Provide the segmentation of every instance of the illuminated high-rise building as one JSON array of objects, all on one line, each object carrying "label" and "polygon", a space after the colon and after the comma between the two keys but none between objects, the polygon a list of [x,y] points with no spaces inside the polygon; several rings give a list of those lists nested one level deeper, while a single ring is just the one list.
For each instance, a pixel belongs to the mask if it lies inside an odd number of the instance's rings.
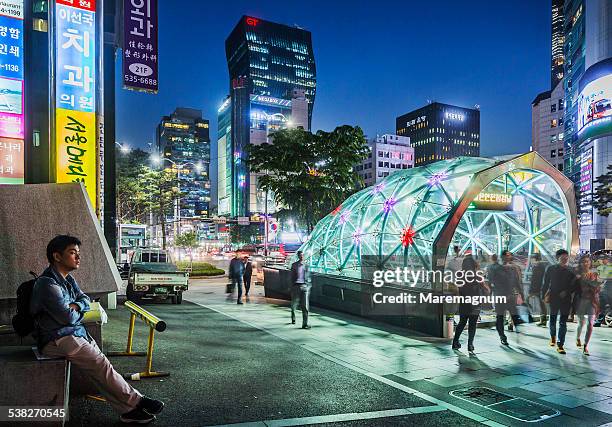
[{"label": "illuminated high-rise building", "polygon": [[310,32],[300,28],[283,25],[243,15],[225,42],[230,84],[230,95],[219,111],[220,126],[218,131],[219,151],[219,166],[218,211],[220,215],[236,217],[273,210],[270,193],[267,197],[258,187],[256,174],[250,173],[247,163],[247,147],[251,144],[259,144],[270,141],[270,136],[274,131],[289,127],[300,127],[310,130],[316,87],[316,70]]},{"label": "illuminated high-rise building", "polygon": [[564,63],[565,59],[564,50],[564,0],[552,0],[551,27],[551,48],[551,90],[554,90],[557,85],[563,80],[564,72]]}]

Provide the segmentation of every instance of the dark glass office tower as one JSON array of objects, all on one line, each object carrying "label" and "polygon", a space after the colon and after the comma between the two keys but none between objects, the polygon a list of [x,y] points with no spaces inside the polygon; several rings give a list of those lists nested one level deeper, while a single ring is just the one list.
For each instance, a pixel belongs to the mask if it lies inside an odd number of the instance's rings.
[{"label": "dark glass office tower", "polygon": [[565,99],[564,134],[564,172],[574,183],[578,183],[580,179],[580,154],[577,124],[578,106],[577,100],[580,80],[585,71],[585,0],[564,0],[564,47],[565,55],[564,72],[565,78],[564,83]]},{"label": "dark glass office tower", "polygon": [[246,148],[249,144],[266,143],[271,132],[287,127],[301,126],[309,130],[311,122],[316,90],[316,70],[310,32],[297,27],[292,27],[263,20],[258,18],[243,16],[225,42],[230,84],[231,132],[229,140],[231,144],[231,156],[226,157],[227,165],[226,172],[231,171],[231,182],[223,184],[231,188],[224,210],[231,216],[248,216],[252,213],[261,212],[261,207],[264,203],[258,191],[255,175],[248,171]]},{"label": "dark glass office tower", "polygon": [[164,116],[158,126],[157,133],[157,146],[162,158],[170,161],[163,160],[163,167],[175,171],[180,177],[181,203],[180,218],[189,218],[208,217],[210,201],[210,184],[209,175],[210,153],[209,121],[202,118],[201,110],[186,108],[178,108],[169,116]]},{"label": "dark glass office tower", "polygon": [[435,102],[424,107],[398,117],[396,121],[396,135],[409,137],[414,151],[415,166],[421,166],[441,160],[462,156],[480,156],[480,111],[476,109],[471,109]]},{"label": "dark glass office tower", "polygon": [[564,24],[564,0],[552,0],[552,8],[551,33],[552,39],[551,62],[551,89],[552,91],[563,78],[564,74]]}]

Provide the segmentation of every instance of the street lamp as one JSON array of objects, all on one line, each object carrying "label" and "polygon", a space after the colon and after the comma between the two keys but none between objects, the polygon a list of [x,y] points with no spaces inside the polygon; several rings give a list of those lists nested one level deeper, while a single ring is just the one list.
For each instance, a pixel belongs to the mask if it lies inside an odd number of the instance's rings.
[{"label": "street lamp", "polygon": [[203,168],[202,164],[200,162],[196,163],[190,162],[178,163],[172,160],[165,157],[153,156],[152,159],[155,164],[161,165],[163,161],[167,161],[172,164],[177,171],[177,187],[178,193],[177,200],[175,206],[175,227],[175,239],[177,235],[177,229],[180,233],[180,223],[181,219],[180,204],[180,188],[181,170],[185,167],[189,165],[193,165],[197,172],[201,172]]}]

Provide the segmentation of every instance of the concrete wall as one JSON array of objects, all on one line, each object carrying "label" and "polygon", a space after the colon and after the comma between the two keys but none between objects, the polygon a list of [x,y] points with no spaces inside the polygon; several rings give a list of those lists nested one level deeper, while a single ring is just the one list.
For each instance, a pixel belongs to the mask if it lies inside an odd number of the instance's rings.
[{"label": "concrete wall", "polygon": [[49,265],[46,259],[46,246],[53,237],[59,234],[68,234],[76,236],[82,241],[81,252],[81,267],[73,275],[83,290],[91,297],[99,297],[118,290],[121,280],[110,251],[82,184],[31,184],[27,185],[0,185],[0,324],[9,323],[15,307],[16,290],[19,285],[30,278],[29,271],[39,274]]}]

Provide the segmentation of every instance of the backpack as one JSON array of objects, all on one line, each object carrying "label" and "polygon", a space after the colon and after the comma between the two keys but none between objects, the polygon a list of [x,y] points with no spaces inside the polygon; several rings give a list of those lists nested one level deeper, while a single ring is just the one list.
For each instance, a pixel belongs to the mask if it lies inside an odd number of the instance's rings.
[{"label": "backpack", "polygon": [[25,337],[33,332],[35,327],[34,318],[30,313],[30,303],[34,285],[38,277],[35,273],[30,271],[30,273],[34,278],[20,284],[17,290],[17,314],[12,319],[12,325],[15,332],[21,337]]}]

